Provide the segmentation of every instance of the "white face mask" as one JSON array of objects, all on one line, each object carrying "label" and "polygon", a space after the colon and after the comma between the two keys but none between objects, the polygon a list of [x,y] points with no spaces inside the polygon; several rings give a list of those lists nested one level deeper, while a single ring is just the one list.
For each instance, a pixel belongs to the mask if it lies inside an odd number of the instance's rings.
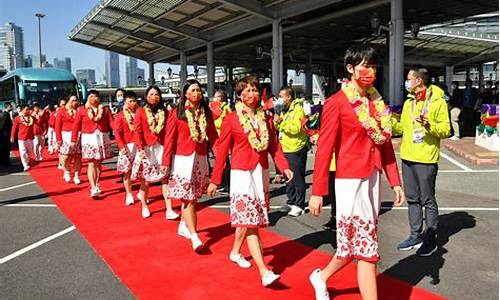
[{"label": "white face mask", "polygon": [[275,108],[277,106],[283,106],[284,102],[284,101],[280,96],[279,98],[275,98],[274,103]]},{"label": "white face mask", "polygon": [[117,96],[116,99],[118,102],[123,102],[124,98],[123,96]]}]

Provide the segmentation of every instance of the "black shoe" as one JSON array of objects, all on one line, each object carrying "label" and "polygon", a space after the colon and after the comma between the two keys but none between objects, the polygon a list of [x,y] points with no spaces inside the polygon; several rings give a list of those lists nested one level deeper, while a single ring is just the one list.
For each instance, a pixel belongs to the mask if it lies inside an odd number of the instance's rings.
[{"label": "black shoe", "polygon": [[322,226],[324,230],[335,231],[336,231],[337,227],[336,229],[336,223],[335,219],[331,219],[331,220],[324,224]]},{"label": "black shoe", "polygon": [[435,236],[431,236],[425,239],[420,247],[416,252],[417,255],[421,257],[426,257],[430,256],[435,252],[437,251],[438,247],[436,241]]}]

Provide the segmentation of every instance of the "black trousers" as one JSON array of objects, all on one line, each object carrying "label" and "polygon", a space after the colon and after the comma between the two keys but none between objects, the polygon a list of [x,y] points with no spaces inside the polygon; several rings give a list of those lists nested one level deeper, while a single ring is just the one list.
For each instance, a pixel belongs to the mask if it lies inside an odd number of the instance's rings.
[{"label": "black trousers", "polygon": [[293,178],[291,182],[287,183],[286,187],[287,201],[287,205],[294,205],[299,207],[303,209],[306,205],[305,198],[306,187],[305,180],[305,175],[308,147],[305,147],[300,150],[296,152],[288,153],[284,153],[289,163],[291,171],[293,172]]},{"label": "black trousers", "polygon": [[10,138],[8,133],[0,133],[0,164],[5,166],[9,165],[10,159],[10,151],[11,147]]}]

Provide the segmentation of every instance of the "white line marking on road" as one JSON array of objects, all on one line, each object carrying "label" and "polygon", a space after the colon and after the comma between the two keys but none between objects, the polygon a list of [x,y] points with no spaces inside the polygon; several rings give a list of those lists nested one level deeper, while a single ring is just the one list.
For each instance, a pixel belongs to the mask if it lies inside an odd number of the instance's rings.
[{"label": "white line marking on road", "polygon": [[57,205],[55,204],[8,204],[3,206],[10,207],[57,207]]},{"label": "white line marking on road", "polygon": [[441,156],[448,160],[449,161],[453,164],[462,169],[466,171],[473,171],[472,169],[459,162],[446,154],[442,152],[441,151]]},{"label": "white line marking on road", "polygon": [[[482,208],[480,207],[476,208],[468,207],[439,207],[438,210],[441,211],[499,211],[499,207],[486,207]],[[408,207],[381,207],[381,210],[408,210]],[[212,205],[211,208],[213,208],[228,209],[230,205]],[[282,206],[270,206],[270,209],[274,210],[279,208]],[[330,210],[332,206],[326,206],[321,209],[325,209]]]},{"label": "white line marking on road", "polygon": [[469,171],[465,170],[439,170],[438,173],[497,173],[500,171],[498,170],[473,170]]},{"label": "white line marking on road", "polygon": [[35,181],[30,181],[32,182],[29,182],[13,186],[0,189],[0,192],[2,192],[18,188],[22,187],[36,183]]},{"label": "white line marking on road", "polygon": [[11,254],[0,259],[0,264],[6,263],[7,262],[23,254],[44,244],[54,239],[72,231],[76,229],[76,227],[75,226],[71,226],[57,233],[43,239],[26,247],[19,250]]}]

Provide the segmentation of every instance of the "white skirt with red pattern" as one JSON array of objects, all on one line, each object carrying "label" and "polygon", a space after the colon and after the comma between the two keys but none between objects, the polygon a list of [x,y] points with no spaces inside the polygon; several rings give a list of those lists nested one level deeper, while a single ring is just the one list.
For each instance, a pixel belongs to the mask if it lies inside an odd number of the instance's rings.
[{"label": "white skirt with red pattern", "polygon": [[345,258],[362,260],[372,262],[377,262],[380,258],[378,250],[378,218],[381,204],[380,199],[380,172],[375,169],[370,177],[362,179],[349,179],[335,178],[337,233],[337,249],[336,256],[339,258]]},{"label": "white skirt with red pattern", "polygon": [[82,158],[89,160],[103,160],[107,159],[112,158],[114,154],[111,145],[109,135],[110,134],[101,132],[97,129],[92,133],[82,133],[81,138]]},{"label": "white skirt with red pattern", "polygon": [[207,155],[200,155],[195,152],[191,156],[174,155],[172,163],[171,172],[169,178],[167,198],[172,199],[187,201],[197,201],[207,189],[209,182]]},{"label": "white skirt with red pattern", "polygon": [[136,155],[136,148],[135,143],[129,143],[125,145],[125,147],[128,151],[124,154],[120,151],[118,155],[117,164],[117,171],[123,173],[127,173],[132,170],[132,167],[134,159]]},{"label": "white skirt with red pattern", "polygon": [[47,138],[48,150],[50,154],[54,153],[57,149],[57,142],[56,138],[55,129],[52,127],[48,127],[47,132]]},{"label": "white skirt with red pattern", "polygon": [[144,151],[145,155],[143,156],[137,151],[133,160],[131,178],[134,180],[139,179],[143,179],[148,183],[161,181],[165,176],[161,171],[161,165],[163,153],[163,145],[156,143],[154,145],[148,146],[144,146]]},{"label": "white skirt with red pattern", "polygon": [[81,135],[82,134],[78,133],[78,138],[75,147],[71,147],[71,135],[72,135],[71,131],[63,131],[61,132],[62,140],[61,145],[58,150],[59,154],[64,155],[82,154],[81,139]]},{"label": "white skirt with red pattern", "polygon": [[269,174],[268,169],[263,169],[261,165],[257,164],[256,168],[250,171],[231,169],[230,178],[230,218],[232,227],[246,227],[251,228],[264,227],[268,226],[269,222],[268,214],[269,210]]}]

